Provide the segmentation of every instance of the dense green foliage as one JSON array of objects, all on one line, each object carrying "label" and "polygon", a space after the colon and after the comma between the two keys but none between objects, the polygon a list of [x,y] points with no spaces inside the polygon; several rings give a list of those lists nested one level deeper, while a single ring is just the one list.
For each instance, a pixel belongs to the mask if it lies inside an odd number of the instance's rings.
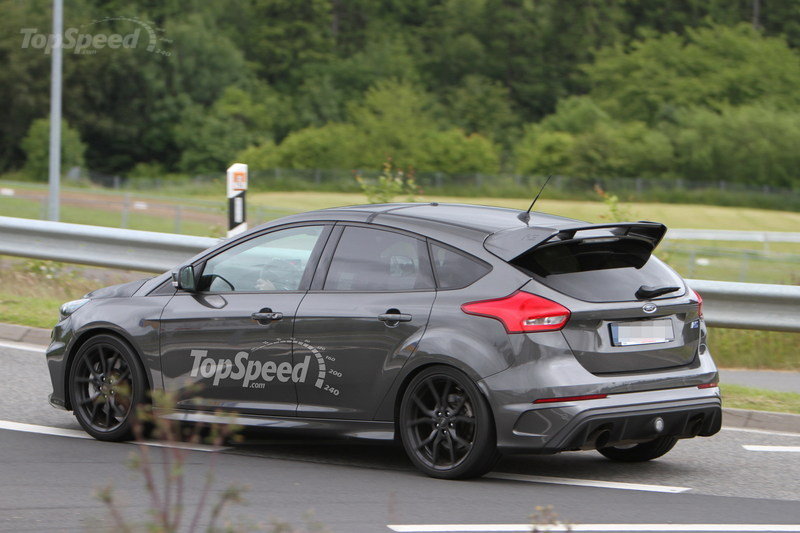
[{"label": "dense green foliage", "polygon": [[[47,181],[49,166],[49,145],[50,123],[49,119],[35,119],[31,125],[27,134],[22,140],[20,144],[26,156],[25,170],[26,176],[34,181]],[[63,121],[61,125],[61,164],[63,168],[68,169],[75,167],[80,167],[84,164],[85,144],[81,142],[78,132]]]},{"label": "dense green foliage", "polygon": [[[800,50],[800,4],[794,0],[757,0],[759,19],[753,20],[753,0],[380,0],[133,0],[72,0],[65,7],[65,29],[76,28],[82,33],[138,35],[136,46],[64,50],[64,116],[86,146],[85,163],[93,171],[134,176],[218,173],[236,158],[249,163],[254,170],[274,168],[377,169],[390,157],[398,168],[457,175],[481,173],[558,174],[585,177],[652,177],[714,182],[719,180],[800,189]],[[48,111],[49,54],[34,45],[23,46],[26,28],[45,33],[50,24],[50,0],[0,0],[0,100],[0,172],[27,167],[37,178],[44,176],[22,139]]]}]

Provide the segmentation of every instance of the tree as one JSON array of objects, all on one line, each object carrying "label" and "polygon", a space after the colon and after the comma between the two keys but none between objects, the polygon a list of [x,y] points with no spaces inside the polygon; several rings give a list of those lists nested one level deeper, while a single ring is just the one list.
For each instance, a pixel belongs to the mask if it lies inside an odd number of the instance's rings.
[{"label": "tree", "polygon": [[331,31],[331,4],[325,0],[252,0],[245,3],[238,2],[230,7],[240,13],[235,33],[231,34],[238,46],[252,63],[258,75],[273,86],[284,88],[292,88],[302,82],[304,67],[311,64],[322,63],[333,59],[333,39]]},{"label": "tree", "polygon": [[445,131],[431,131],[423,132],[420,137],[420,143],[408,158],[409,164],[420,171],[439,171],[449,174],[465,174],[484,173],[491,174],[499,171],[499,151],[492,141],[476,133],[465,135],[463,131],[458,129],[452,129]]},{"label": "tree", "polygon": [[663,129],[672,137],[676,155],[676,173],[687,178],[703,181],[727,180],[748,184],[770,185],[787,188],[800,189],[800,152],[796,149],[800,144],[800,114],[796,111],[777,110],[760,105],[723,108],[720,112],[699,108],[684,109],[678,113],[675,124],[664,125]]},{"label": "tree", "polygon": [[273,131],[286,107],[282,103],[282,98],[263,83],[253,83],[249,91],[233,86],[226,88],[221,97],[208,110],[197,104],[190,105],[182,114],[180,120],[173,130],[176,144],[181,153],[179,164],[180,171],[193,173],[207,173],[218,172],[227,167],[241,150],[258,142],[270,142],[274,138]]},{"label": "tree", "polygon": [[[49,137],[50,123],[49,119],[41,118],[33,121],[26,135],[22,140],[21,146],[26,156],[24,170],[30,179],[37,181],[47,181],[49,173]],[[69,126],[66,121],[61,122],[61,170],[67,170],[73,167],[83,167],[86,148],[77,131]]]},{"label": "tree", "polygon": [[477,75],[468,75],[463,80],[461,84],[450,91],[445,100],[446,115],[451,123],[461,128],[469,134],[476,133],[499,141],[508,141],[516,134],[519,121],[512,108],[508,89],[497,82],[485,77]]},{"label": "tree", "polygon": [[615,118],[623,120],[641,120],[651,124],[666,118],[678,108],[699,106],[715,109],[759,102],[783,109],[795,109],[800,103],[800,55],[779,38],[764,37],[745,24],[734,27],[714,26],[688,30],[685,36],[674,34],[658,35],[651,32],[627,48],[619,44],[599,51],[595,62],[584,67],[590,86],[590,97]]}]

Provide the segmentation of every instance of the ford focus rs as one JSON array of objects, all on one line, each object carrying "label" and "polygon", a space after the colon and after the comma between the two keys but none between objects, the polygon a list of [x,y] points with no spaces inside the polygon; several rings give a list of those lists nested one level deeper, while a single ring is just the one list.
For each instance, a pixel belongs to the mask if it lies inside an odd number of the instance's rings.
[{"label": "ford focus rs", "polygon": [[667,453],[679,439],[712,435],[720,429],[721,415],[718,374],[707,346],[701,300],[676,273],[652,254],[667,229],[659,223],[639,222],[594,225],[562,217],[485,206],[416,203],[344,207],[299,214],[268,223],[199,254],[175,270],[153,278],[97,290],[63,306],[46,355],[53,386],[50,403],[73,412],[86,432],[101,440],[130,439],[136,405],[148,401],[148,391],[165,391],[177,398],[175,406],[160,415],[185,422],[229,421],[266,428],[318,431],[353,437],[399,439],[416,468],[433,477],[452,478],[476,477],[490,470],[501,453],[553,453],[572,450],[596,450],[614,461],[646,461]]}]

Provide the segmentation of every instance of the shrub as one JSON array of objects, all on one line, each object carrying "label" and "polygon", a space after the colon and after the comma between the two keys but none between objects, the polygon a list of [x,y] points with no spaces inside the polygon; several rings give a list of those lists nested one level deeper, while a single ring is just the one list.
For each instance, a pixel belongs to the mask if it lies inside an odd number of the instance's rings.
[{"label": "shrub", "polygon": [[[21,146],[26,155],[26,161],[24,169],[29,178],[35,181],[47,181],[49,166],[49,137],[50,123],[49,119],[42,118],[33,121],[27,134],[21,142]],[[84,156],[86,149],[85,144],[81,141],[79,133],[68,125],[66,121],[62,120],[61,127],[61,170],[67,170],[73,167],[84,167]]]}]

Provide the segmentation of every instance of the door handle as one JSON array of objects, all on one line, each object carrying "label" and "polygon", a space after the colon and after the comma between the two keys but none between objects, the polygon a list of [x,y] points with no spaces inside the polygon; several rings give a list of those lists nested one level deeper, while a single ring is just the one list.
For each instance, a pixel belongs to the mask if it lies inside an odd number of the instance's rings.
[{"label": "door handle", "polygon": [[379,314],[377,318],[382,322],[389,323],[408,322],[412,320],[412,315],[408,314],[398,313],[386,313],[382,314]]},{"label": "door handle", "polygon": [[260,323],[265,325],[273,321],[279,320],[283,318],[283,314],[279,312],[272,312],[272,309],[266,308],[258,312],[252,313],[251,316],[252,319]]}]

